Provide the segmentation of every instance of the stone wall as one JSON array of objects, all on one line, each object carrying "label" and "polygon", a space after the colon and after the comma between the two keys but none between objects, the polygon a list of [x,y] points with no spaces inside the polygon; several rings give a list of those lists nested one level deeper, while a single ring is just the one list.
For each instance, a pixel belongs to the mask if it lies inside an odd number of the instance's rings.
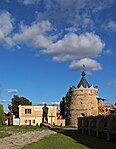
[{"label": "stone wall", "polygon": [[90,90],[92,89],[88,90],[90,89],[85,90],[87,89],[82,90],[76,89],[72,92],[71,97],[71,98],[69,106],[69,109],[70,113],[69,111],[70,121],[70,125],[74,127],[77,127],[77,118],[81,116],[87,116],[94,115],[98,115],[98,99],[97,101],[98,93],[98,89]]},{"label": "stone wall", "polygon": [[116,115],[98,115],[98,116],[82,117],[78,118],[78,130],[80,133],[94,136],[105,139],[109,141],[115,142],[116,144]]},{"label": "stone wall", "polygon": [[60,126],[65,126],[65,119],[57,119],[57,124],[55,125]]}]

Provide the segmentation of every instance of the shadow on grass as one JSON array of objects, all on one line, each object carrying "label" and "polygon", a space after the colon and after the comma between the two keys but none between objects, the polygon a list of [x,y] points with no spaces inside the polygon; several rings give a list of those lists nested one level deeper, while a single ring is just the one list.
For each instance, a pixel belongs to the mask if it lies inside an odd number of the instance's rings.
[{"label": "shadow on grass", "polygon": [[86,146],[87,147],[91,149],[116,149],[116,144],[111,142],[109,142],[105,140],[91,136],[80,134],[77,130],[77,129],[70,128],[64,129],[66,128],[52,128],[51,130],[55,131],[55,132],[63,134],[72,138],[75,140],[76,140],[76,142]]}]

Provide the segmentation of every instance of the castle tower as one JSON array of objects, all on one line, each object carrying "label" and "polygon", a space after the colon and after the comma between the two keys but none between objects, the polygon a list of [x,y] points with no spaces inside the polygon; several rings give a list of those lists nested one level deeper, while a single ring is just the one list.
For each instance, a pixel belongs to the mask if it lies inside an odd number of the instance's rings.
[{"label": "castle tower", "polygon": [[73,87],[71,91],[71,95],[69,107],[70,123],[71,126],[76,127],[77,127],[77,118],[83,116],[87,116],[94,115],[92,116],[98,115],[98,98],[97,100],[98,94],[98,88],[93,86],[94,85],[89,85],[89,84],[85,77],[86,75],[84,71],[83,71],[81,75],[82,77],[79,83],[76,88]]}]

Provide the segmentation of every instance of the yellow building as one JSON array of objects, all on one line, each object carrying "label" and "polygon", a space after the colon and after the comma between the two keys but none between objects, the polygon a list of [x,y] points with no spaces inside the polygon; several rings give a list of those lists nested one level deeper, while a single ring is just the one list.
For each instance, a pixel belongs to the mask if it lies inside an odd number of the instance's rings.
[{"label": "yellow building", "polygon": [[[22,125],[34,125],[32,126],[40,125],[41,121],[42,123],[42,119],[43,109],[42,111],[43,106],[39,106],[23,105],[19,105],[19,123],[20,127]],[[65,126],[65,120],[61,119],[63,120],[57,118],[58,107],[55,105],[50,105],[52,106],[47,106],[48,108],[48,123],[52,124],[53,125],[60,125]]]}]

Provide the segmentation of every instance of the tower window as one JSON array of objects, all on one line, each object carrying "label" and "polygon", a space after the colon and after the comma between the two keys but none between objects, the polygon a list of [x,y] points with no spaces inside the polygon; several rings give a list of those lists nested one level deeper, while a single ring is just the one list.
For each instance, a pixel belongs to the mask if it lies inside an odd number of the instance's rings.
[{"label": "tower window", "polygon": [[85,114],[83,113],[80,114],[83,116],[85,116]]}]

